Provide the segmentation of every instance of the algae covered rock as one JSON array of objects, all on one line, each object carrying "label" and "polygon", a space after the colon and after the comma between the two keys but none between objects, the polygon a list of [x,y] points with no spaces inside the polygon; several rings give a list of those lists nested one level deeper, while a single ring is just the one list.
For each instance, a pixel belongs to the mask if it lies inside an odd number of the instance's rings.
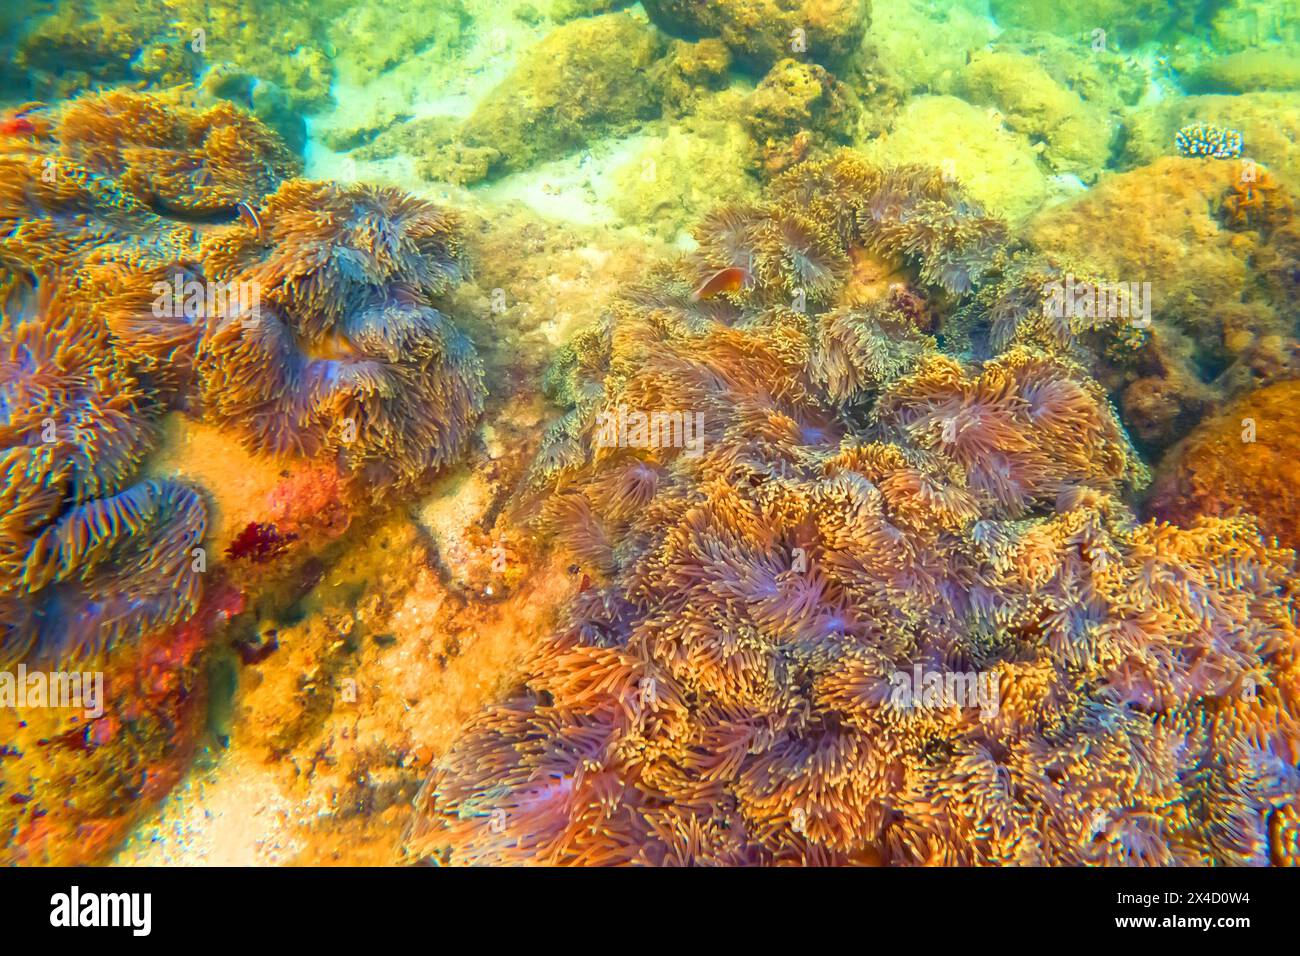
[{"label": "algae covered rock", "polygon": [[732,61],[731,52],[723,42],[715,38],[707,38],[696,42],[672,40],[667,54],[656,66],[663,97],[665,112],[669,115],[681,115],[691,112],[703,97],[726,86]]},{"label": "algae covered rock", "polygon": [[1254,92],[1238,95],[1213,95],[1191,96],[1167,100],[1137,112],[1126,121],[1126,135],[1122,158],[1126,165],[1141,165],[1175,152],[1174,141],[1178,129],[1200,122],[1239,132],[1242,136],[1244,157],[1266,164],[1275,172],[1293,181],[1300,180],[1300,92]]},{"label": "algae covered rock", "polygon": [[32,11],[30,24],[19,36],[14,53],[14,65],[26,81],[25,92],[43,96],[68,96],[94,83],[130,81],[136,76],[135,56],[165,25],[167,18],[162,10],[112,10],[90,0],[75,0],[52,7],[43,17]]},{"label": "algae covered rock", "polygon": [[971,51],[986,48],[998,31],[978,4],[954,2],[940,6],[921,0],[894,0],[890,3],[877,5],[872,12],[870,43],[875,53],[875,64],[893,86],[902,92],[925,91],[945,92],[953,77],[968,61]]},{"label": "algae covered rock", "polygon": [[658,115],[663,107],[650,69],[663,52],[664,41],[655,29],[624,12],[574,21],[554,30],[524,56],[509,76],[487,96],[461,128],[460,139],[466,147],[496,150],[500,158],[493,164],[491,172],[513,172],[576,150],[598,137],[627,130]]},{"label": "algae covered rock", "polygon": [[1228,227],[1224,202],[1238,192],[1241,163],[1165,156],[1150,165],[1106,178],[1075,200],[1044,210],[1027,226],[1026,235],[1040,249],[1051,250],[1116,281],[1148,286],[1150,340],[1143,356],[1141,376],[1124,386],[1121,401],[1129,429],[1149,448],[1162,448],[1184,434],[1213,404],[1247,391],[1266,380],[1296,374],[1289,364],[1295,341],[1294,288],[1270,282],[1269,271],[1285,274],[1297,266],[1290,223],[1280,221],[1273,231]]},{"label": "algae covered rock", "polygon": [[897,118],[891,131],[863,147],[863,152],[874,161],[889,165],[923,163],[938,167],[957,180],[990,211],[1016,222],[1036,210],[1048,197],[1047,179],[1038,166],[1036,154],[1024,139],[1006,130],[996,115],[953,96],[923,96],[912,99]]},{"label": "algae covered rock", "polygon": [[1062,34],[1089,34],[1098,29],[1105,31],[1108,41],[1130,46],[1158,37],[1176,28],[1187,30],[1194,29],[1202,5],[1192,0],[1075,0],[1064,4],[1056,0],[991,0],[990,7],[994,17],[1002,27],[1018,27]]},{"label": "algae covered rock", "polygon": [[757,183],[746,173],[751,146],[740,122],[696,122],[688,130],[674,125],[662,139],[655,140],[614,174],[615,190],[610,204],[625,224],[633,224],[661,239],[672,240],[713,207],[745,202],[757,193]]},{"label": "algae covered rock", "polygon": [[860,46],[869,24],[871,4],[866,0],[712,0],[703,4],[697,0],[644,0],[643,6],[652,20],[663,29],[676,35],[690,37],[719,36],[742,63],[764,71],[784,56],[805,56],[823,63],[834,64],[848,59]]},{"label": "algae covered rock", "polygon": [[[385,0],[381,3],[359,3],[348,6],[330,27],[329,36],[339,55],[340,64],[346,72],[367,78],[380,74],[416,54],[428,50],[445,57],[463,44],[470,33],[472,20],[461,0],[441,0],[431,5],[423,0]],[[401,23],[401,29],[393,29],[394,23]]]},{"label": "algae covered rock", "polygon": [[563,22],[577,18],[601,14],[611,12],[630,5],[633,0],[551,0],[549,11],[550,18],[557,22]]},{"label": "algae covered rock", "polygon": [[768,153],[784,151],[784,144],[802,134],[824,146],[850,142],[860,117],[861,108],[855,93],[822,66],[787,58],[780,61],[770,70],[747,100],[744,120],[756,144]]},{"label": "algae covered rock", "polygon": [[1167,455],[1158,474],[1148,506],[1153,516],[1187,526],[1199,515],[1228,516],[1242,509],[1256,516],[1262,531],[1285,547],[1300,548],[1300,421],[1294,410],[1300,398],[1300,379],[1275,384],[1250,394],[1202,424]]},{"label": "algae covered rock", "polygon": [[1086,103],[1078,94],[1058,83],[1034,58],[1021,54],[999,51],[975,58],[958,76],[957,87],[965,98],[977,104],[995,106],[1005,115],[1008,126],[1033,140],[1046,142],[1044,157],[1056,172],[1077,174],[1086,181],[1094,180],[1109,158],[1113,131],[1110,117],[1103,111]]},{"label": "algae covered rock", "polygon": [[1299,39],[1296,34],[1296,12],[1293,6],[1268,0],[1221,0],[1213,5],[1209,18],[1209,39],[1214,49],[1223,52],[1255,49],[1262,45],[1284,39],[1294,41]]},{"label": "algae covered rock", "polygon": [[1190,73],[1185,79],[1185,87],[1192,93],[1244,93],[1252,91],[1275,91],[1300,89],[1300,51],[1292,47],[1274,47],[1266,49],[1247,50],[1212,59]]}]

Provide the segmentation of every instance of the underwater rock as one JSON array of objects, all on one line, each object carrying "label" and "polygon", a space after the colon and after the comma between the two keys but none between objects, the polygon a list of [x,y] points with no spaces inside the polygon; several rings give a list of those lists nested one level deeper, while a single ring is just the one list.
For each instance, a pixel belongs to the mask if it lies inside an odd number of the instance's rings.
[{"label": "underwater rock", "polygon": [[1181,128],[1200,122],[1240,132],[1243,143],[1242,157],[1267,165],[1293,183],[1300,183],[1300,93],[1257,92],[1238,95],[1205,95],[1169,99],[1153,106],[1141,108],[1126,120],[1126,134],[1122,158],[1126,167],[1149,164],[1159,157],[1175,154],[1175,136]]},{"label": "underwater rock", "polygon": [[881,163],[923,162],[946,171],[992,211],[1016,223],[1037,209],[1047,198],[1047,181],[1027,140],[1003,128],[1000,118],[959,98],[947,96],[918,96],[909,101],[888,133],[862,146],[864,154]]},{"label": "underwater rock", "polygon": [[[394,143],[387,149],[378,145],[381,139],[411,124],[412,116],[403,109],[387,104],[377,104],[376,109],[361,115],[338,118],[330,125],[321,129],[321,140],[330,149],[339,152],[358,150],[353,156],[358,159],[385,158],[392,155],[400,148],[408,148],[412,152],[417,152],[418,138],[407,133],[400,137],[402,144]],[[451,118],[433,117],[421,121],[432,125],[439,133],[439,141],[446,141],[457,124]],[[370,154],[362,155],[360,149],[374,149]]]},{"label": "underwater rock", "polygon": [[892,0],[873,8],[869,44],[874,56],[872,66],[883,73],[889,83],[903,94],[933,92],[947,92],[954,76],[968,63],[971,52],[986,49],[997,33],[997,28],[977,6],[955,3],[940,8],[924,0]]},{"label": "underwater rock", "polygon": [[1187,526],[1203,515],[1223,517],[1246,512],[1256,519],[1262,533],[1287,548],[1300,549],[1300,423],[1294,411],[1300,398],[1300,380],[1290,380],[1263,388],[1240,399],[1200,425],[1168,453],[1161,466],[1147,504],[1147,511],[1158,519]]},{"label": "underwater rock", "polygon": [[[468,146],[457,139],[460,124],[455,118],[438,116],[417,118],[394,123],[392,117],[376,118],[380,131],[371,142],[354,150],[352,154],[358,160],[386,159],[399,155],[414,156],[416,172],[430,181],[462,185],[476,183],[486,178],[501,159],[501,152],[495,148]],[[346,147],[349,140],[362,134],[357,128],[347,128],[331,135],[337,147]]]},{"label": "underwater rock", "polygon": [[1124,386],[1124,417],[1147,448],[1159,450],[1186,432],[1213,402],[1232,398],[1273,379],[1292,374],[1296,323],[1286,286],[1271,289],[1259,266],[1270,261],[1275,272],[1294,255],[1285,229],[1270,234],[1225,228],[1222,211],[1226,196],[1236,196],[1243,170],[1242,162],[1166,157],[1148,166],[1102,179],[1091,191],[1071,201],[1044,211],[1027,226],[1026,235],[1039,249],[1059,252],[1123,283],[1150,284],[1151,336],[1136,377]]},{"label": "underwater rock", "polygon": [[381,3],[373,2],[346,3],[330,21],[327,34],[338,53],[336,60],[341,74],[356,82],[371,81],[391,68],[417,55],[429,54],[442,59],[451,58],[472,34],[473,21],[462,0],[443,0],[431,5],[423,0],[385,0]]},{"label": "underwater rock", "polygon": [[95,84],[125,82],[137,77],[138,72],[150,72],[164,82],[179,82],[189,79],[199,60],[176,33],[172,45],[154,47],[150,55],[137,61],[137,54],[165,28],[169,17],[163,8],[148,5],[127,9],[94,0],[78,0],[52,6],[22,31],[15,50],[14,65],[26,81],[26,94],[51,99],[67,98]]},{"label": "underwater rock", "polygon": [[1030,56],[1056,83],[1080,96],[1086,103],[1115,115],[1140,103],[1147,94],[1155,77],[1146,70],[1136,69],[1133,58],[1121,49],[1117,50],[1112,45],[1103,50],[1095,49],[1091,41],[1080,42],[1080,37],[1013,29],[1003,31],[991,45],[992,51]]},{"label": "underwater rock", "polygon": [[658,81],[663,91],[665,114],[670,117],[686,115],[694,111],[700,100],[715,91],[725,88],[729,81],[728,73],[732,60],[730,51],[720,40],[707,38],[692,43],[679,40],[670,41],[667,54],[655,67],[659,74]]},{"label": "underwater rock", "polygon": [[1008,126],[1035,142],[1045,142],[1044,159],[1055,172],[1077,175],[1086,182],[1094,181],[1109,159],[1112,141],[1118,128],[1106,113],[1085,103],[1076,93],[1058,84],[1036,60],[1023,54],[995,52],[977,56],[961,72],[955,81],[958,91],[973,104],[997,106]]},{"label": "underwater rock", "polygon": [[595,138],[630,129],[660,113],[662,98],[651,73],[663,50],[663,40],[656,30],[624,12],[570,22],[552,32],[525,54],[510,75],[481,102],[459,131],[462,143],[472,149],[496,151],[500,156],[492,166],[492,173],[514,172],[579,149]]},{"label": "underwater rock", "polygon": [[1266,0],[1222,0],[1209,8],[1209,45],[1215,51],[1236,51],[1254,49],[1282,40],[1296,41],[1294,12],[1284,4],[1275,4]]},{"label": "underwater rock", "polygon": [[1144,41],[1159,37],[1176,29],[1194,33],[1200,25],[1203,5],[1193,0],[1081,0],[1065,4],[1049,0],[991,0],[990,9],[997,22],[1004,27],[1018,27],[1061,34],[1091,37],[1094,30],[1104,30],[1108,45],[1132,47]]},{"label": "underwater rock", "polygon": [[549,14],[552,19],[559,23],[580,17],[586,17],[615,11],[631,4],[632,0],[550,0]]},{"label": "underwater rock", "polygon": [[858,51],[870,21],[870,3],[866,0],[713,0],[707,4],[690,0],[644,0],[645,11],[659,27],[672,34],[691,38],[717,36],[731,49],[739,61],[756,70],[765,71],[782,58],[806,54],[816,61],[833,66],[848,60]]},{"label": "underwater rock", "polygon": [[801,134],[817,144],[820,152],[852,141],[860,119],[861,107],[856,94],[821,66],[788,58],[778,61],[764,77],[747,100],[744,121],[752,137],[764,156],[764,168],[770,173],[780,172],[784,167],[773,162],[772,156],[788,148],[788,144]]},{"label": "underwater rock", "polygon": [[757,194],[757,185],[747,173],[753,148],[740,122],[720,120],[706,123],[695,115],[687,122],[670,128],[661,139],[656,139],[612,175],[616,190],[609,204],[625,223],[634,224],[650,234],[670,242],[697,219],[701,211],[723,202],[743,202]]},{"label": "underwater rock", "polygon": [[196,30],[203,32],[202,62],[209,67],[228,63],[275,85],[288,96],[295,110],[301,112],[321,109],[331,102],[330,86],[334,78],[334,66],[325,51],[325,31],[341,12],[337,5],[319,0],[178,0],[179,12],[174,28],[184,39],[193,41]]},{"label": "underwater rock", "polygon": [[1197,68],[1185,78],[1185,85],[1189,93],[1213,94],[1218,93],[1236,94],[1257,91],[1280,91],[1300,89],[1300,55],[1293,49],[1272,48],[1246,51],[1215,58]]},{"label": "underwater rock", "polygon": [[283,101],[272,106],[262,102],[254,104],[257,113],[285,130],[287,140],[294,143],[293,124],[302,124],[301,113],[328,104],[334,68],[320,48],[325,27],[337,11],[311,0],[177,0],[166,8],[109,0],[74,0],[57,6],[19,39],[17,55],[29,95],[51,100],[65,98],[111,83],[126,83],[160,89],[188,83],[203,86],[210,75],[241,74],[258,78],[271,90],[279,90]]}]

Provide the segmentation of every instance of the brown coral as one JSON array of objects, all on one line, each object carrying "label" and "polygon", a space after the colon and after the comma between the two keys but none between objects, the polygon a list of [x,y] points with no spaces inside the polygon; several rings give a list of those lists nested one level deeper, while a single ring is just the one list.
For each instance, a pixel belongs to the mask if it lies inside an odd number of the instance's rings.
[{"label": "brown coral", "polygon": [[1300,425],[1294,412],[1300,398],[1300,381],[1292,380],[1266,387],[1236,402],[1201,425],[1169,452],[1161,466],[1148,507],[1152,514],[1169,521],[1186,524],[1202,514],[1220,516],[1243,512],[1256,517],[1264,533],[1273,537],[1284,547],[1300,548],[1300,474],[1296,474],[1300,456]]}]

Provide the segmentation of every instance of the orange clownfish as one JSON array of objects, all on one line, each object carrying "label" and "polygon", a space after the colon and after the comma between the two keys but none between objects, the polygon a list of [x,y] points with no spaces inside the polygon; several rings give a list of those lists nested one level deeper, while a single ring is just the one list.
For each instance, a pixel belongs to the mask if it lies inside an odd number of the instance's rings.
[{"label": "orange clownfish", "polygon": [[752,284],[752,275],[747,268],[739,266],[730,266],[719,271],[707,279],[693,292],[691,298],[693,302],[713,298],[721,294],[740,291]]}]

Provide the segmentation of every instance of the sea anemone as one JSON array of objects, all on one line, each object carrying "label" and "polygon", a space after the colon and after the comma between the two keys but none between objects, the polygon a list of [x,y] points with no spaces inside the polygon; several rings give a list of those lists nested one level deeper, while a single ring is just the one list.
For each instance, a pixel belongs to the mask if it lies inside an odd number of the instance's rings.
[{"label": "sea anemone", "polygon": [[118,490],[138,467],[149,447],[155,410],[147,394],[112,355],[106,331],[82,296],[44,280],[38,287],[24,281],[11,292],[0,319],[0,449],[4,462],[5,534],[0,535],[0,581],[17,570],[9,561],[25,550],[31,534],[55,515],[63,502],[83,503]]},{"label": "sea anemone", "polygon": [[1086,372],[1064,360],[1023,348],[1013,350],[985,365],[977,380],[968,378],[957,361],[937,354],[927,357],[916,373],[896,383],[875,409],[880,423],[904,429],[909,444],[945,455],[962,468],[974,490],[989,497],[999,511],[1015,518],[1034,504],[1054,502],[1062,488],[1078,484],[1115,491],[1125,482],[1143,484],[1148,476],[1100,388],[1086,377]]},{"label": "sea anemone", "polygon": [[249,282],[259,290],[264,301],[293,316],[296,332],[310,341],[332,333],[342,319],[383,301],[443,295],[465,272],[459,229],[460,219],[449,211],[394,189],[364,185],[348,186],[292,179],[266,198],[255,210],[263,230],[244,224],[216,231],[204,237],[201,258],[214,279]]},{"label": "sea anemone", "polygon": [[206,530],[206,508],[196,492],[180,483],[144,481],[122,492],[69,509],[32,541],[20,574],[21,593],[0,596],[5,606],[0,655],[7,661],[23,658],[40,662],[56,662],[105,650],[121,639],[174,624],[192,615],[199,603],[202,563],[195,552]]},{"label": "sea anemone", "polygon": [[42,279],[40,285],[20,284],[6,303],[0,334],[0,496],[5,513],[0,525],[0,591],[5,631],[0,644],[5,661],[27,656],[56,661],[73,654],[100,649],[143,628],[172,624],[193,612],[200,586],[190,551],[202,538],[206,511],[193,491],[171,483],[130,483],[149,448],[158,407],[113,353],[110,335],[88,304],[94,298],[83,291]]},{"label": "sea anemone", "polygon": [[228,286],[251,289],[252,309],[207,317],[195,361],[201,412],[241,430],[252,448],[277,454],[331,455],[343,469],[376,490],[416,478],[449,462],[465,445],[484,398],[481,365],[470,342],[430,301],[463,273],[454,216],[395,191],[361,187],[344,188],[296,180],[286,183],[258,209],[265,230],[234,224],[204,237],[201,256],[208,276]]},{"label": "sea anemone", "polygon": [[910,315],[881,303],[863,310],[838,309],[819,318],[817,346],[811,361],[812,373],[834,401],[842,404],[879,390],[900,376],[913,370],[918,360],[936,347],[934,340],[918,331]]},{"label": "sea anemone", "polygon": [[[1186,529],[1138,522],[1117,495],[1145,474],[1099,384],[1067,356],[1021,343],[982,363],[945,356],[915,323],[918,312],[875,306],[803,314],[751,297],[741,321],[683,321],[643,288],[615,303],[588,365],[572,353],[557,373],[569,398],[566,456],[546,469],[541,525],[598,574],[524,669],[523,686],[473,720],[435,766],[420,795],[407,849],[414,857],[448,863],[635,864],[1114,864],[1259,862],[1291,852],[1292,830],[1273,822],[1294,810],[1300,737],[1295,554],[1266,544],[1249,518],[1205,519]],[[912,208],[952,226],[952,214],[932,205],[934,181],[916,176],[920,197],[897,195],[903,185],[844,157],[782,183],[811,213],[851,208],[831,229],[870,228],[881,242],[931,260],[942,246],[908,236]],[[597,414],[622,410],[701,413],[704,443],[693,449],[596,441]],[[860,174],[864,204],[840,196],[841,171]]]},{"label": "sea anemone", "polygon": [[50,135],[60,157],[112,182],[126,194],[162,215],[233,215],[237,202],[257,200],[295,172],[298,164],[283,142],[266,126],[224,100],[202,111],[185,105],[181,94],[151,93],[120,89],[84,94],[61,107]]}]

